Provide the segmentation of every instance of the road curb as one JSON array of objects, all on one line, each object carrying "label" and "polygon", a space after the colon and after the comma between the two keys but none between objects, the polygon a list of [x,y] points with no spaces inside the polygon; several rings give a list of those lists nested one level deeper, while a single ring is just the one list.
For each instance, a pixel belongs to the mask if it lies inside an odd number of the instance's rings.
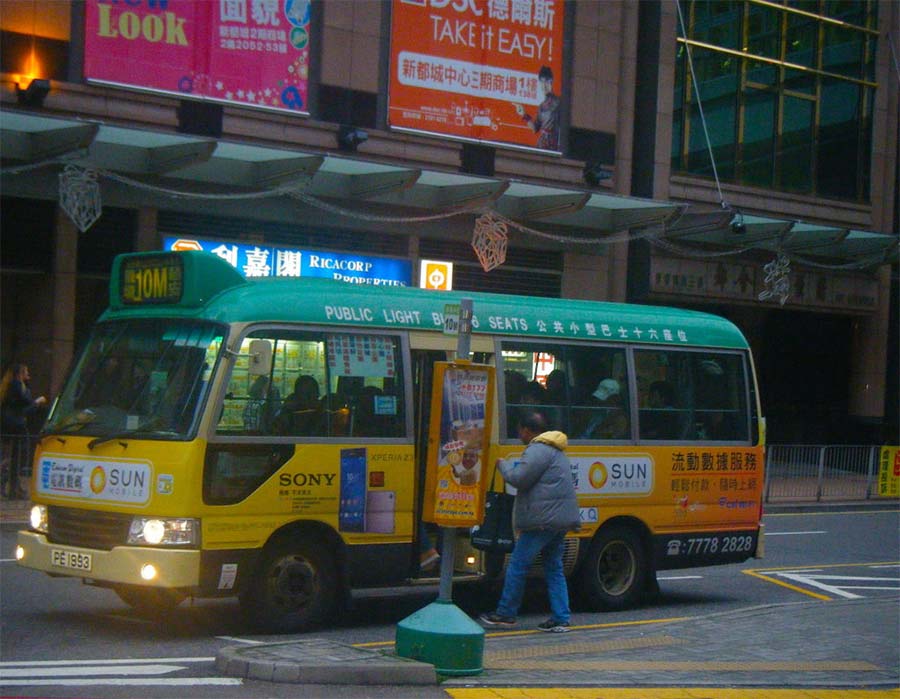
[{"label": "road curb", "polygon": [[218,671],[228,676],[282,683],[313,684],[376,685],[437,685],[437,674],[433,665],[324,639],[314,638],[271,644],[228,646],[217,653],[215,664]]}]

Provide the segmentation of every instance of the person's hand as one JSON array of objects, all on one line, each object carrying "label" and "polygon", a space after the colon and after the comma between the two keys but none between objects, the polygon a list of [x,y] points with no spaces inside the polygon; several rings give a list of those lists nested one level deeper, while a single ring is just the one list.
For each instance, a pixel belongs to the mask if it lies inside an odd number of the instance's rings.
[{"label": "person's hand", "polygon": [[515,102],[514,107],[516,112],[520,117],[525,115],[524,114],[524,109],[522,105]]},{"label": "person's hand", "polygon": [[44,396],[40,396],[35,399],[35,404],[39,406],[44,405],[47,401],[46,397]]}]

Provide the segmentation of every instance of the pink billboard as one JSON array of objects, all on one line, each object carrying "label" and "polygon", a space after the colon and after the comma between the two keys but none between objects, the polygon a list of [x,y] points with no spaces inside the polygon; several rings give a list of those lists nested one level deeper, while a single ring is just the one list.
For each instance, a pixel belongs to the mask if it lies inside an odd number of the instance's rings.
[{"label": "pink billboard", "polygon": [[310,0],[86,0],[84,73],[86,80],[169,92],[253,106],[307,112],[310,29]]}]

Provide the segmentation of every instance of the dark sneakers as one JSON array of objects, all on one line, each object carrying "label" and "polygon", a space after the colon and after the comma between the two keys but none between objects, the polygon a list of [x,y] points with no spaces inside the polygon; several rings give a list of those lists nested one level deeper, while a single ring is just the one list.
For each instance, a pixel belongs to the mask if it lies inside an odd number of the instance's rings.
[{"label": "dark sneakers", "polygon": [[509,617],[500,615],[495,612],[490,612],[488,613],[484,613],[479,616],[479,621],[487,625],[494,626],[512,626],[516,624],[516,617]]},{"label": "dark sneakers", "polygon": [[564,633],[570,631],[570,624],[567,622],[559,622],[551,618],[537,626],[537,629],[544,632],[559,633]]}]

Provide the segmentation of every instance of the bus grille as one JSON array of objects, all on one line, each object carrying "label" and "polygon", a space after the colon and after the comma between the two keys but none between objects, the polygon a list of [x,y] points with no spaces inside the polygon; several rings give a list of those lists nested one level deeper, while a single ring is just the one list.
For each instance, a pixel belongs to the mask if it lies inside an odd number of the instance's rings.
[{"label": "bus grille", "polygon": [[51,506],[48,510],[48,539],[50,543],[106,550],[126,543],[132,516],[115,513]]}]

